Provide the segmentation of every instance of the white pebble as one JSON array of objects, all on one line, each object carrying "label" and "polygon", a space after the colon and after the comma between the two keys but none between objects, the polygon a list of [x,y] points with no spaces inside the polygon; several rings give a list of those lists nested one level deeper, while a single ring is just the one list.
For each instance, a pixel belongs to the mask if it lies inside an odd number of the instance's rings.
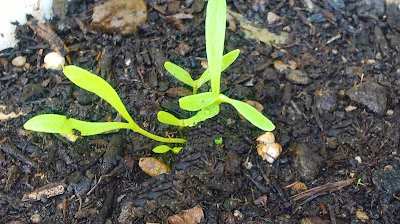
[{"label": "white pebble", "polygon": [[58,52],[52,52],[48,54],[47,54],[44,59],[44,66],[46,69],[61,70],[63,69],[65,62],[65,58]]},{"label": "white pebble", "polygon": [[272,12],[268,12],[267,17],[268,24],[273,24],[280,20],[280,17],[274,13]]},{"label": "white pebble", "polygon": [[22,56],[19,56],[15,57],[12,61],[12,65],[15,67],[19,68],[24,66],[26,62],[26,57]]},{"label": "white pebble", "polygon": [[32,218],[30,218],[32,223],[41,223],[42,222],[42,218],[40,214],[35,214],[30,217]]}]

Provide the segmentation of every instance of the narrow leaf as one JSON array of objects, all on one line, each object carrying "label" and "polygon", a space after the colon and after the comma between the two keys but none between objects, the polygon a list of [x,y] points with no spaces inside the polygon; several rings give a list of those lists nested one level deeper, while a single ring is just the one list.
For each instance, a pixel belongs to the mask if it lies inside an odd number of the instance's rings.
[{"label": "narrow leaf", "polygon": [[40,132],[50,133],[65,134],[73,134],[75,129],[80,132],[80,135],[85,136],[94,135],[102,133],[113,130],[122,129],[130,129],[131,127],[128,123],[116,122],[90,122],[82,121],[71,118],[67,118],[66,116],[54,114],[43,114],[34,117],[29,120],[24,124],[24,128],[28,130]]},{"label": "narrow leaf", "polygon": [[228,103],[235,107],[237,111],[241,114],[249,121],[254,125],[259,128],[265,131],[271,131],[275,129],[275,125],[267,118],[253,107],[244,102],[228,98],[229,97],[224,97],[224,102]]},{"label": "narrow leaf", "polygon": [[164,111],[159,111],[157,115],[158,120],[163,123],[176,126],[184,126],[184,123],[173,115],[169,113]]},{"label": "narrow leaf", "polygon": [[173,75],[176,78],[186,84],[192,87],[193,87],[194,83],[194,82],[189,73],[185,70],[179,66],[175,64],[170,62],[166,62],[164,65],[167,71]]},{"label": "narrow leaf", "polygon": [[202,93],[194,95],[187,96],[179,99],[179,103],[181,108],[185,110],[192,111],[197,111],[210,105],[215,102],[218,98],[218,94],[215,94],[211,92],[204,92],[206,93]]},{"label": "narrow leaf", "polygon": [[219,105],[216,103],[215,103],[200,110],[197,114],[190,118],[186,119],[183,120],[185,126],[191,127],[202,121],[204,121],[217,115],[218,115],[219,111]]},{"label": "narrow leaf", "polygon": [[206,46],[207,58],[211,76],[211,83],[212,91],[218,95],[220,87],[220,82],[221,64],[223,52],[225,36],[226,20],[226,4],[225,0],[209,0],[207,6],[206,23],[205,28],[206,26]]},{"label": "narrow leaf", "polygon": [[166,145],[162,145],[155,147],[152,151],[155,153],[165,153],[171,150],[172,150],[172,148]]},{"label": "narrow leaf", "polygon": [[172,148],[166,145],[162,145],[155,147],[152,151],[155,153],[165,153],[171,150],[174,154],[176,154],[184,147],[176,147]]},{"label": "narrow leaf", "polygon": [[80,87],[97,95],[108,102],[130,123],[135,123],[131,117],[125,107],[120,98],[116,92],[113,87],[100,77],[85,70],[76,66],[70,65],[69,66],[65,66],[63,71],[66,77],[72,81],[75,84]]},{"label": "narrow leaf", "polygon": [[217,104],[213,104],[211,105],[206,107],[202,109],[195,115],[187,119],[179,119],[174,116],[173,115],[163,111],[158,112],[158,120],[163,123],[176,126],[187,127],[191,127],[202,121],[206,120],[215,116],[218,115],[219,111],[219,105]]},{"label": "narrow leaf", "polygon": [[236,50],[231,51],[223,56],[222,58],[221,71],[223,71],[228,67],[236,60],[240,53],[240,50],[238,49],[234,49]]},{"label": "narrow leaf", "polygon": [[[227,68],[236,60],[239,55],[240,51],[239,49],[234,49],[236,50],[231,51],[223,56],[222,58],[221,71],[223,71]],[[198,80],[195,80],[195,85],[197,88],[197,89],[199,88],[205,83],[210,80],[210,70],[208,69],[206,70],[205,70]]]}]

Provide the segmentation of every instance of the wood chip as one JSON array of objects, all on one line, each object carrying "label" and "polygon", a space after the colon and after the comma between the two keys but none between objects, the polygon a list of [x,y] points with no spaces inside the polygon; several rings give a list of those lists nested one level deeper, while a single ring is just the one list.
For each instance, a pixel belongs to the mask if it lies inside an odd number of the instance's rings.
[{"label": "wood chip", "polygon": [[24,194],[22,201],[37,201],[41,200],[42,197],[50,198],[59,195],[64,194],[65,191],[67,186],[66,185],[64,182],[54,182],[56,183],[51,183],[35,190],[27,194]]},{"label": "wood chip", "polygon": [[355,178],[354,178],[346,180],[330,183],[320,186],[313,188],[303,192],[290,197],[292,199],[295,201],[302,201],[307,199],[317,194],[328,191],[332,192],[335,191],[342,189],[342,188],[351,184],[355,181]]},{"label": "wood chip", "polygon": [[49,23],[43,23],[38,20],[34,18],[33,18],[27,22],[27,24],[36,34],[42,38],[48,43],[50,44],[50,46],[53,50],[58,52],[62,54],[62,55],[66,55],[69,51],[68,47],[66,46],[62,40],[52,29]]}]

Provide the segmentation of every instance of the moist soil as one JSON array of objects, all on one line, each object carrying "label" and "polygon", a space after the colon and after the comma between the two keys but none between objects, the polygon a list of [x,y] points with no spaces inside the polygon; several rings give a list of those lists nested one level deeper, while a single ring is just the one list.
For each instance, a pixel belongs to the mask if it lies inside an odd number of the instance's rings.
[{"label": "moist soil", "polygon": [[[52,51],[51,46],[26,25],[18,25],[17,34],[20,43],[13,49],[3,50],[0,55],[0,101],[2,114],[23,112],[22,116],[0,121],[0,223],[128,223],[165,222],[169,216],[200,204],[204,212],[203,223],[400,223],[400,170],[399,153],[400,99],[399,34],[395,22],[398,18],[384,1],[277,1],[228,1],[229,10],[238,13],[259,28],[265,28],[278,34],[282,29],[289,33],[288,43],[268,45],[256,39],[247,39],[239,22],[230,22],[226,35],[225,52],[240,48],[240,56],[222,75],[222,92],[233,99],[258,101],[264,108],[263,113],[275,123],[275,139],[284,147],[280,157],[271,165],[257,154],[255,138],[264,133],[239,116],[230,105],[221,105],[220,115],[193,128],[177,128],[157,122],[157,111],[166,110],[183,119],[194,114],[179,109],[178,99],[192,91],[167,73],[163,65],[167,60],[186,68],[194,76],[203,72],[206,58],[204,31],[205,1],[147,1],[148,19],[133,36],[125,37],[118,34],[91,30],[89,26],[92,9],[99,1],[70,1],[67,16],[51,20],[51,27],[70,49],[68,62],[101,75],[115,88],[135,121],[147,131],[163,136],[188,138],[189,142],[177,156],[170,152],[159,156],[151,151],[159,143],[127,130],[80,138],[73,143],[58,135],[24,131],[23,124],[34,115],[54,113],[87,121],[117,121],[122,119],[113,108],[103,100],[71,83],[60,71],[42,68],[44,55]],[[172,168],[172,172],[152,179],[137,166],[140,157],[156,157]],[[42,187],[56,193],[48,197],[40,196],[34,200],[23,200],[24,196]],[[29,67],[15,68],[10,61],[20,55],[26,57]],[[268,24],[268,11],[280,16],[278,21]],[[173,18],[178,13],[192,14],[193,18],[185,19]],[[294,63],[296,72],[280,66]],[[212,139],[223,138],[222,144],[216,144]],[[200,91],[206,91],[210,86],[204,85]],[[304,195],[305,186],[312,191]]]}]

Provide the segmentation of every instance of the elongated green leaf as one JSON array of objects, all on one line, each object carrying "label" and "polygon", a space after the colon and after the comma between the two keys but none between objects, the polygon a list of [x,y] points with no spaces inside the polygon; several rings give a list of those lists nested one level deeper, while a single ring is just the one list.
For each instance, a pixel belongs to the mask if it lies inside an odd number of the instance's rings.
[{"label": "elongated green leaf", "polygon": [[186,119],[183,120],[184,124],[184,126],[188,126],[190,127],[194,126],[198,123],[202,121],[204,121],[217,115],[218,115],[219,111],[219,105],[216,103],[215,103],[200,110],[197,114],[190,118]]},{"label": "elongated green leaf", "polygon": [[129,114],[117,93],[112,87],[112,86],[100,77],[85,70],[76,66],[71,65],[65,66],[63,71],[66,77],[72,81],[75,84],[80,87],[97,95],[112,105],[128,122],[137,126]]},{"label": "elongated green leaf", "polygon": [[[223,56],[222,58],[221,71],[223,71],[227,68],[236,60],[239,55],[240,51],[239,49],[234,49],[236,50],[231,51]],[[199,79],[194,81],[197,89],[199,88],[205,83],[210,80],[210,71],[208,68],[200,77]]]},{"label": "elongated green leaf", "polygon": [[173,75],[176,78],[186,84],[192,87],[194,86],[194,82],[190,75],[187,71],[175,64],[170,62],[166,62],[164,65],[167,71]]},{"label": "elongated green leaf", "polygon": [[173,115],[167,112],[163,111],[159,111],[157,115],[158,120],[163,123],[176,126],[184,126],[184,122],[181,120],[177,118]]},{"label": "elongated green leaf", "polygon": [[240,51],[239,49],[235,49],[226,54],[222,57],[221,71],[223,71],[228,67],[236,60],[240,53]]},{"label": "elongated green leaf", "polygon": [[224,98],[223,96],[223,101],[230,104],[235,107],[235,109],[254,125],[259,128],[265,131],[271,131],[275,129],[275,125],[267,118],[253,107],[241,101],[231,99],[225,96]]},{"label": "elongated green leaf", "polygon": [[221,63],[222,59],[224,44],[225,37],[226,19],[226,4],[225,0],[209,0],[207,5],[206,22],[206,46],[208,65],[210,70],[211,78],[211,84],[212,90],[215,94],[219,94],[220,86]]},{"label": "elongated green leaf", "polygon": [[218,94],[215,94],[211,92],[204,92],[206,93],[202,93],[194,95],[186,96],[179,99],[179,103],[181,108],[185,110],[192,111],[197,111],[210,105],[214,103],[218,98]]},{"label": "elongated green leaf", "polygon": [[24,124],[24,129],[40,132],[50,133],[65,134],[71,134],[76,130],[80,132],[80,135],[85,136],[94,135],[102,133],[113,130],[122,129],[130,129],[131,127],[128,123],[116,122],[90,122],[82,121],[71,118],[67,118],[66,116],[54,114],[44,114],[33,117]]},{"label": "elongated green leaf", "polygon": [[152,151],[155,153],[165,153],[171,150],[174,154],[176,154],[184,147],[176,147],[172,148],[166,145],[162,145],[155,147]]},{"label": "elongated green leaf", "polygon": [[215,116],[219,113],[219,105],[215,103],[202,109],[195,115],[187,119],[179,119],[172,115],[172,114],[162,111],[161,110],[158,114],[158,120],[163,123],[176,126],[187,127],[191,127],[202,121],[206,120]]},{"label": "elongated green leaf", "polygon": [[152,151],[155,153],[165,153],[171,150],[172,150],[172,148],[166,145],[162,145],[155,147]]}]

